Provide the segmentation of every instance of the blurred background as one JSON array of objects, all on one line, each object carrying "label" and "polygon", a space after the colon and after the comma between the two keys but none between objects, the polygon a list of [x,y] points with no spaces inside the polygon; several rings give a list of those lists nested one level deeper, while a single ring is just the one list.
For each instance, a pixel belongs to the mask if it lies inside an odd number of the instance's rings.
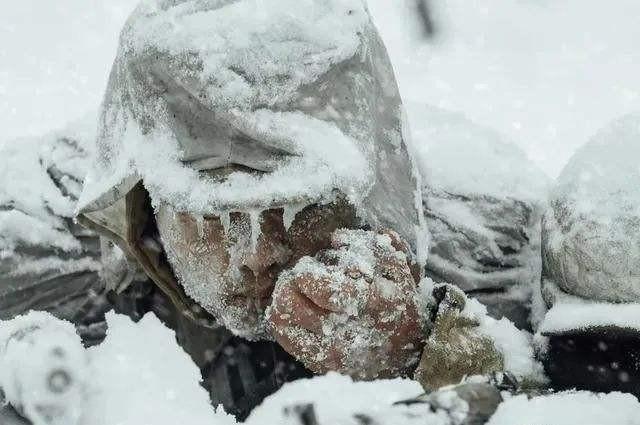
[{"label": "blurred background", "polygon": [[[430,104],[463,113],[474,121],[503,133],[515,142],[551,177],[555,177],[573,152],[599,129],[616,117],[640,108],[640,2],[636,0],[402,0],[368,0],[371,11],[390,52],[404,100]],[[20,0],[4,4],[0,16],[0,143],[24,136],[38,135],[56,129],[98,107],[116,49],[119,30],[138,0]]]}]

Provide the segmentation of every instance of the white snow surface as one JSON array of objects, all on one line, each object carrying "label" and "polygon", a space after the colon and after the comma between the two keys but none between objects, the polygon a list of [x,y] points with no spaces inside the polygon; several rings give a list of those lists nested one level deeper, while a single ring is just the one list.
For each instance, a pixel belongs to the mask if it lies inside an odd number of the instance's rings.
[{"label": "white snow surface", "polygon": [[[201,378],[200,371],[190,358],[176,343],[174,333],[163,325],[153,314],[147,314],[137,324],[125,316],[112,313],[106,315],[108,330],[106,339],[98,346],[85,350],[70,323],[59,320],[47,313],[32,312],[9,321],[0,321],[0,342],[6,341],[13,333],[24,332],[27,336],[37,328],[32,351],[21,350],[22,356],[4,356],[5,352],[0,352],[1,369],[0,386],[7,391],[7,376],[35,391],[46,382],[47,370],[57,366],[56,360],[47,357],[46,348],[61,344],[67,354],[75,354],[71,363],[64,365],[66,371],[72,373],[73,378],[84,383],[82,390],[74,400],[52,400],[63,404],[76,402],[69,407],[80,413],[77,425],[139,425],[143,424],[166,425],[184,424],[197,425],[226,425],[235,424],[235,420],[220,409],[216,410],[211,405],[207,392],[199,384]],[[30,399],[34,405],[53,398],[49,391],[20,394],[8,393],[10,400]],[[72,338],[60,338],[66,334]],[[59,425],[69,425],[65,421]],[[14,374],[6,375],[7,370]]]},{"label": "white snow surface", "polygon": [[553,306],[546,314],[538,330],[539,333],[552,333],[582,329],[611,326],[636,330],[640,330],[640,304],[634,303],[617,304],[601,302],[585,302],[581,303],[573,302],[557,302]]},{"label": "white snow surface", "polygon": [[576,217],[586,217],[605,226],[620,218],[630,220],[640,215],[640,142],[640,113],[628,115],[618,118],[602,128],[583,146],[573,156],[558,178],[557,185],[552,195],[552,200],[558,199],[562,200],[572,207],[571,212]]},{"label": "white snow surface", "polygon": [[216,411],[210,404],[209,396],[199,384],[201,377],[200,371],[187,354],[176,344],[174,332],[167,328],[153,314],[147,314],[136,324],[127,317],[113,313],[107,313],[107,338],[100,345],[89,349],[92,377],[97,386],[92,394],[86,410],[89,416],[84,423],[94,425],[138,425],[142,424],[167,425],[183,424],[198,425],[221,425],[234,424],[235,420],[220,409]]},{"label": "white snow surface", "polygon": [[545,396],[540,396],[528,399],[526,395],[513,396],[502,403],[486,425],[573,425],[577,424],[588,425],[638,425],[640,416],[640,402],[633,395],[616,392],[605,394],[599,394],[580,391],[578,392],[563,392]]},{"label": "white snow surface", "polygon": [[423,393],[423,389],[416,381],[404,379],[380,380],[369,382],[354,382],[351,378],[334,373],[285,384],[277,393],[270,396],[252,412],[246,423],[250,425],[256,425],[298,423],[291,419],[289,423],[284,413],[284,408],[313,403],[319,424],[346,425],[357,425],[363,423],[354,416],[358,414],[367,415],[378,423],[400,425],[419,424],[448,425],[452,424],[449,415],[441,410],[432,413],[427,404],[419,404],[412,406],[397,406],[391,407],[393,403],[417,397]]}]

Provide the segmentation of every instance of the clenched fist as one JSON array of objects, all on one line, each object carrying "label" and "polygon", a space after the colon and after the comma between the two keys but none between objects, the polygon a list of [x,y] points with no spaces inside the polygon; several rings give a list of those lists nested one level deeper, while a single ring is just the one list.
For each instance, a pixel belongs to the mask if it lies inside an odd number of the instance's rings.
[{"label": "clenched fist", "polygon": [[302,257],[294,268],[281,274],[273,294],[273,301],[267,312],[267,319],[274,337],[282,347],[316,373],[335,371],[361,379],[371,379],[407,375],[415,367],[425,339],[423,324],[417,303],[416,278],[413,274],[409,251],[398,235],[391,231],[376,232],[360,230],[337,230],[332,237],[331,249],[319,252],[315,257]]}]

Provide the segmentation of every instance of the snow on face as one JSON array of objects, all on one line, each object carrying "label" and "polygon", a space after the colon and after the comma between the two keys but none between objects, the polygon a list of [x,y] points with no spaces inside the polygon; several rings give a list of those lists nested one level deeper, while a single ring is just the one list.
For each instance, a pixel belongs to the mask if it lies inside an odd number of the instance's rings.
[{"label": "snow on face", "polygon": [[294,207],[262,211],[234,212],[217,216],[205,216],[179,212],[165,204],[156,209],[156,218],[162,241],[175,274],[187,294],[235,334],[251,339],[267,337],[264,320],[264,310],[270,302],[274,285],[281,271],[305,254],[313,255],[319,250],[327,247],[332,232],[337,228],[354,226],[354,212],[349,205],[338,206],[334,204],[304,208]]}]

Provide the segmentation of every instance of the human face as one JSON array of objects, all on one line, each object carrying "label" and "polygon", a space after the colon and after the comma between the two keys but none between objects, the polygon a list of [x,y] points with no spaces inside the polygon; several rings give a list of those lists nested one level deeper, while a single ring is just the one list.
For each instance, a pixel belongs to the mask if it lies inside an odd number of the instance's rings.
[{"label": "human face", "polygon": [[[271,302],[271,296],[280,272],[296,263],[302,256],[314,254],[329,247],[332,232],[339,228],[354,228],[356,224],[355,210],[345,200],[339,200],[328,205],[311,205],[299,211],[288,229],[285,225],[282,208],[265,210],[253,216],[249,213],[233,212],[225,216],[198,216],[190,213],[178,212],[166,203],[158,208],[156,215],[159,232],[169,260],[179,281],[183,285],[185,292],[235,334],[251,339],[267,338],[264,316],[265,309]],[[259,232],[254,232],[259,226]]]}]

